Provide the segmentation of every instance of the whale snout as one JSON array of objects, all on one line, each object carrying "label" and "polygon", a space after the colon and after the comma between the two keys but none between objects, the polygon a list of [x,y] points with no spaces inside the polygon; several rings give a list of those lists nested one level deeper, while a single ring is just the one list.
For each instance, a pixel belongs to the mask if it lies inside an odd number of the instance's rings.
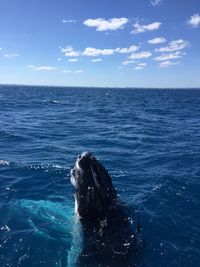
[{"label": "whale snout", "polygon": [[75,188],[75,192],[76,210],[78,215],[82,218],[86,217],[90,217],[95,218],[103,216],[106,211],[111,207],[116,200],[116,192],[112,184],[112,180],[107,171],[101,163],[89,152],[83,152],[77,159],[74,167],[71,171],[71,177],[70,179],[72,184]]}]

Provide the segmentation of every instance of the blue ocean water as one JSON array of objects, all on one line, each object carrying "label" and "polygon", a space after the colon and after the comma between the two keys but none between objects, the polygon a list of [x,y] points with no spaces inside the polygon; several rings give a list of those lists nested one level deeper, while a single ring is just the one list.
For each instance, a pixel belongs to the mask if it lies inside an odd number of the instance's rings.
[{"label": "blue ocean water", "polygon": [[199,266],[200,258],[200,90],[109,89],[96,88],[75,88],[0,86],[0,93],[0,267],[41,267],[70,267],[68,258],[70,253],[74,236],[74,206],[73,189],[69,181],[69,172],[78,154],[85,150],[90,151],[100,159],[111,175],[119,196],[126,205],[134,210],[136,217],[140,219],[143,230],[145,245],[136,266],[183,266]]}]

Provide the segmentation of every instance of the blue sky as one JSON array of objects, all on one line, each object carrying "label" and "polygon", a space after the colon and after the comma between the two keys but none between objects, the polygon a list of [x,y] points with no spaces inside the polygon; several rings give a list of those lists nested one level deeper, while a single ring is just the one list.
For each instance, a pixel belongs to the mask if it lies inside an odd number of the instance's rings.
[{"label": "blue sky", "polygon": [[99,1],[89,0],[0,0],[0,83],[17,84],[30,84],[74,86],[143,87],[200,87],[200,0],[103,0]]}]

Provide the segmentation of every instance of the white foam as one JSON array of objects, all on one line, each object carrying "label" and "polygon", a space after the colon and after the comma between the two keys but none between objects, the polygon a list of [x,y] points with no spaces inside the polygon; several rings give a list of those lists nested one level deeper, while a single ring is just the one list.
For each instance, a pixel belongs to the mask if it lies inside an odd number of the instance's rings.
[{"label": "white foam", "polygon": [[2,160],[0,160],[0,167],[1,165],[4,166],[8,166],[10,163],[10,161]]}]

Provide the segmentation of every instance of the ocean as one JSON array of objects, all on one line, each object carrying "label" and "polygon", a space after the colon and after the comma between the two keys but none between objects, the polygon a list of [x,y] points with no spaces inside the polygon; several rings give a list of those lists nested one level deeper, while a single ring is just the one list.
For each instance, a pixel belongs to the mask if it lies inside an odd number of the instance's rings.
[{"label": "ocean", "polygon": [[85,151],[90,151],[99,159],[108,170],[120,199],[126,206],[134,211],[135,216],[139,219],[143,232],[145,244],[140,252],[140,256],[137,262],[133,258],[133,266],[147,267],[170,266],[199,266],[200,260],[200,90],[188,89],[174,89],[170,90],[150,89],[71,88],[19,86],[0,86],[0,267],[70,267],[68,259],[73,237],[74,213],[74,190],[69,180],[70,170],[74,165],[77,155]]}]

